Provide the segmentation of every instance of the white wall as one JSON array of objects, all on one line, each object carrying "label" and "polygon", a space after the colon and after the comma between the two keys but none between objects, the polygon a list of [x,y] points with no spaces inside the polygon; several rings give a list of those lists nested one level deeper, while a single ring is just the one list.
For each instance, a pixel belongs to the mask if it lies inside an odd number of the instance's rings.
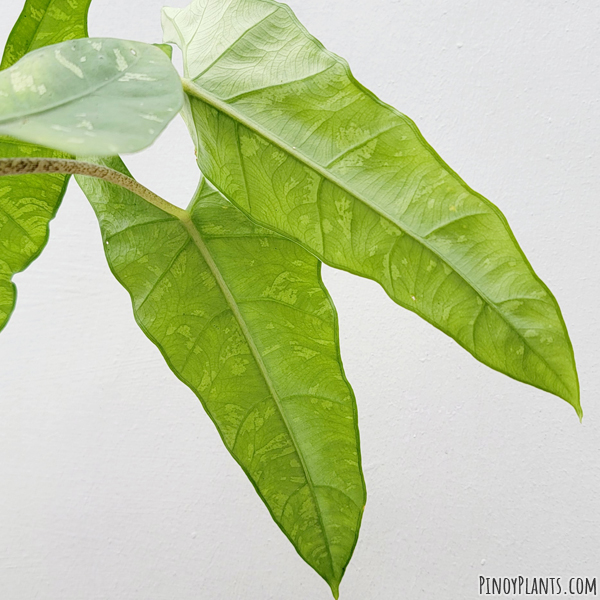
[{"label": "white wall", "polygon": [[[470,185],[501,207],[536,270],[557,296],[572,336],[582,384],[583,426],[567,403],[487,369],[437,330],[391,302],[376,284],[325,268],[324,276],[340,312],[342,350],[346,371],[358,397],[364,466],[369,496],[359,544],[341,587],[343,600],[478,598],[478,576],[600,576],[600,448],[598,270],[599,180],[600,5],[594,0],[514,0],[499,2],[456,0],[290,0],[299,17],[326,46],[348,59],[357,77],[383,99],[414,118],[427,139]],[[40,259],[16,280],[19,290],[18,306],[0,341],[0,599],[14,600],[328,599],[328,587],[296,554],[226,450],[194,395],[171,374],[158,352],[135,325],[128,297],[105,265],[97,223],[83,195],[73,184],[51,229],[51,241]],[[137,177],[156,192],[185,206],[198,180],[191,144],[178,120],[152,149],[127,161]],[[91,35],[160,41],[159,0],[95,0],[90,13]],[[21,9],[21,0],[3,0],[0,38],[4,40]]]}]

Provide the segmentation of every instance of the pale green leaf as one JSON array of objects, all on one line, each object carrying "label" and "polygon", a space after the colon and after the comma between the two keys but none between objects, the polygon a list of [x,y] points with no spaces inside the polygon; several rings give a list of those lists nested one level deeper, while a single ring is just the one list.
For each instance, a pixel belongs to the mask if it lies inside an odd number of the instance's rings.
[{"label": "pale green leaf", "polygon": [[178,44],[183,53],[188,98],[184,115],[196,144],[199,167],[217,188],[253,219],[299,242],[328,264],[378,281],[397,303],[412,310],[455,339],[480,361],[510,376],[553,393],[569,401],[581,415],[578,382],[572,348],[557,302],[531,268],[499,209],[471,189],[435,153],[410,119],[379,100],[354,79],[345,61],[328,51],[304,29],[287,6],[268,0],[196,0],[185,9],[163,9],[164,41]]},{"label": "pale green leaf", "polygon": [[[14,274],[24,270],[39,254],[47,242],[49,221],[53,218],[57,211],[67,186],[68,176],[59,174],[0,177],[0,331],[4,328],[14,308],[17,290],[11,280]],[[28,0],[8,39],[0,66],[0,70],[11,66],[29,51],[44,46],[87,35],[87,16],[90,0]],[[58,158],[65,157],[62,153],[0,136],[0,158],[44,156]]]},{"label": "pale green leaf", "polygon": [[[336,312],[320,278],[320,261],[296,244],[254,224],[203,181],[187,211],[176,209],[166,212],[131,193],[102,180],[76,176],[99,218],[107,259],[114,274],[131,295],[136,320],[148,337],[157,345],[174,373],[196,393],[216,426],[228,450],[245,471],[274,518],[302,556],[331,586],[334,594],[355,546],[366,495],[361,472],[355,399],[343,372],[338,347]],[[128,173],[118,158],[104,159],[104,165]]]},{"label": "pale green leaf", "polygon": [[148,44],[108,38],[93,38],[66,42],[31,52],[5,71],[0,72],[0,133],[69,153],[104,155],[139,151],[151,144],[180,109],[183,101],[183,94],[179,77],[170,60],[161,49]]}]

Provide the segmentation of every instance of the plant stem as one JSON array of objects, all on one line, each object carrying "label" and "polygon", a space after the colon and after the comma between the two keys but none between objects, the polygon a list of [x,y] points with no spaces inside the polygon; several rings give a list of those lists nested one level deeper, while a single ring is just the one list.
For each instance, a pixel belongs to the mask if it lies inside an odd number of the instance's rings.
[{"label": "plant stem", "polygon": [[168,202],[132,178],[112,169],[97,164],[71,159],[19,157],[21,158],[6,158],[0,159],[0,176],[56,173],[88,176],[98,178],[127,189],[158,208],[180,219],[188,221],[189,217],[188,212]]}]

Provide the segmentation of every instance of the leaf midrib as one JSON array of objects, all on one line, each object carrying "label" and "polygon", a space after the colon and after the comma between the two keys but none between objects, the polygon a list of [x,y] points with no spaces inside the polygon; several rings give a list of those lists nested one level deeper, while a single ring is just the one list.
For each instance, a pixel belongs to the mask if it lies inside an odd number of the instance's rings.
[{"label": "leaf midrib", "polygon": [[478,294],[481,299],[497,313],[500,317],[518,336],[522,342],[547,368],[554,376],[565,392],[567,397],[571,397],[570,389],[563,382],[561,377],[542,355],[535,350],[512,322],[488,296],[473,283],[457,268],[446,260],[441,254],[419,235],[399,223],[382,209],[374,205],[361,195],[351,189],[341,180],[310,158],[299,151],[277,136],[265,129],[230,105],[199,86],[189,79],[182,79],[183,88],[186,94],[202,101],[223,113],[290,155],[316,172],[324,179],[335,185],[352,197],[363,203],[380,216],[388,221],[410,237],[416,242],[421,244],[436,256],[449,267],[472,289]]},{"label": "leaf midrib", "polygon": [[279,413],[291,439],[305,475],[306,481],[314,500],[316,510],[328,555],[331,568],[331,574],[335,579],[335,567],[329,541],[315,487],[301,448],[281,404],[281,400],[258,349],[254,343],[252,335],[236,301],[229,287],[223,278],[211,254],[194,224],[189,209],[186,214],[178,217],[193,241],[208,266],[240,327],[272,397],[278,409]]},{"label": "leaf midrib", "polygon": [[[33,45],[36,40],[37,35],[48,14],[48,10],[50,6],[55,0],[47,0],[46,6],[43,10],[44,12],[41,19],[37,23],[34,30],[33,34],[30,39],[27,43],[27,47],[26,51],[18,60],[26,54],[30,52]],[[23,12],[23,16],[27,16],[25,13],[25,6]]]},{"label": "leaf midrib", "polygon": [[[35,42],[40,29],[45,22],[49,15],[50,6],[54,4],[55,0],[47,0],[47,6],[43,9],[44,13],[41,19],[38,21],[33,35],[27,44],[27,49],[24,55],[32,51],[32,47]],[[84,38],[88,37],[87,24],[87,18],[84,21]],[[62,41],[67,41],[73,38],[68,38]],[[41,47],[44,47],[48,44],[43,44],[45,45]],[[79,39],[84,39],[82,38],[76,38]]]}]

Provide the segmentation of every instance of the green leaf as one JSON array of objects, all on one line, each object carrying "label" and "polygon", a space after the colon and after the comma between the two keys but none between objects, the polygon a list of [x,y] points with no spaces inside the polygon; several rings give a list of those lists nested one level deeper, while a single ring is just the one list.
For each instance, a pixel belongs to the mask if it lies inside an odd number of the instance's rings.
[{"label": "green leaf", "polygon": [[7,68],[15,63],[27,53],[42,47],[62,42],[68,40],[87,37],[87,16],[91,0],[27,0],[22,12],[19,17],[9,36],[0,65],[0,70]]},{"label": "green leaf", "polygon": [[395,302],[413,311],[449,335],[483,363],[510,376],[565,398],[581,414],[578,382],[572,348],[557,302],[533,271],[499,210],[460,179],[425,141],[413,122],[362,87],[353,77],[345,61],[328,51],[304,29],[287,6],[268,0],[196,0],[185,9],[163,8],[164,39],[183,49],[187,98],[184,116],[197,146],[198,163],[203,173],[227,197],[254,220],[297,241],[328,264],[378,281]]},{"label": "green leaf", "polygon": [[151,144],[181,108],[183,97],[179,76],[163,50],[149,44],[106,38],[93,38],[71,41],[40,49],[28,54],[7,70],[0,72],[0,133],[72,154],[112,155],[139,151]]},{"label": "green leaf", "polygon": [[[42,251],[47,242],[49,221],[55,216],[67,186],[68,175],[39,175],[0,177],[0,331],[4,328],[14,308],[17,290],[11,280],[14,274],[24,270]],[[87,35],[87,16],[90,0],[28,0],[8,39],[0,66],[0,70],[9,67],[31,50],[47,45]],[[0,136],[0,158],[45,156],[44,157],[64,158],[65,154]]]},{"label": "green leaf", "polygon": [[[337,314],[320,278],[320,262],[296,244],[268,230],[256,226],[206,183],[202,182],[187,212],[174,207],[168,212],[146,202],[130,192],[101,180],[76,176],[99,218],[107,259],[115,276],[131,295],[136,320],[147,336],[157,345],[173,372],[196,393],[219,431],[225,445],[249,477],[274,519],[302,556],[330,585],[335,594],[356,542],[366,495],[361,471],[355,399],[343,371],[338,348]],[[128,173],[119,158],[104,159],[105,166]]]}]

